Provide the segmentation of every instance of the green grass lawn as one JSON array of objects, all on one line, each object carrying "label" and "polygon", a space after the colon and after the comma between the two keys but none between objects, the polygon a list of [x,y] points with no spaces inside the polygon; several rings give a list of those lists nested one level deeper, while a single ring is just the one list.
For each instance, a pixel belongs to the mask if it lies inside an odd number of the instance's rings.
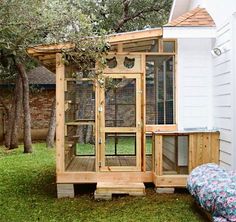
[{"label": "green grass lawn", "polygon": [[112,222],[119,221],[125,222],[130,221],[138,222],[136,221],[175,222],[185,222],[205,221],[195,207],[194,202],[190,195],[185,193],[181,194],[164,195],[156,194],[152,188],[147,189],[147,195],[144,197],[116,197],[111,201],[97,201],[93,200],[93,189],[87,189],[87,191],[79,193],[74,199],[56,199],[55,169],[55,150],[49,150],[45,148],[44,144],[34,144],[34,154],[22,154],[22,148],[12,151],[7,151],[0,147],[0,222],[40,221],[44,222],[51,221],[89,221],[108,221]]}]

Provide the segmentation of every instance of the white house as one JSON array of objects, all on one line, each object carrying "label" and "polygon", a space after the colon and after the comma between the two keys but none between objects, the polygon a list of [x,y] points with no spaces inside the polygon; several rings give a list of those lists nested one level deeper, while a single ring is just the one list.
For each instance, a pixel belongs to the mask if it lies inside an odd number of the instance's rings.
[{"label": "white house", "polygon": [[[178,65],[177,69],[178,79],[178,95],[179,101],[178,112],[178,117],[179,129],[193,128],[194,127],[199,128],[218,129],[220,132],[220,165],[228,169],[236,169],[236,0],[174,0],[171,11],[168,24],[163,27],[163,38],[177,38],[178,42]],[[217,56],[210,52],[215,48],[220,49],[221,54]],[[206,14],[208,12],[215,24],[208,20]]]}]

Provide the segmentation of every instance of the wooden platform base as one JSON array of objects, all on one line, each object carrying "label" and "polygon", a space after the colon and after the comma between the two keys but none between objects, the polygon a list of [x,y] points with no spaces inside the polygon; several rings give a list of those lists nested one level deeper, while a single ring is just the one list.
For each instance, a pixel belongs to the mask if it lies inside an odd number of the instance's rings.
[{"label": "wooden platform base", "polygon": [[125,183],[99,182],[101,183],[97,183],[97,187],[95,192],[94,194],[94,198],[96,199],[100,199],[111,200],[112,198],[112,194],[127,194],[133,196],[144,196],[145,194],[145,185],[142,183]]},{"label": "wooden platform base", "polygon": [[[95,172],[95,157],[85,156],[75,156],[72,160],[68,166],[66,170],[68,172]],[[131,156],[107,156],[106,159],[106,166],[135,166],[135,157]],[[150,156],[146,156],[146,171],[151,171],[152,169],[152,157]]]}]

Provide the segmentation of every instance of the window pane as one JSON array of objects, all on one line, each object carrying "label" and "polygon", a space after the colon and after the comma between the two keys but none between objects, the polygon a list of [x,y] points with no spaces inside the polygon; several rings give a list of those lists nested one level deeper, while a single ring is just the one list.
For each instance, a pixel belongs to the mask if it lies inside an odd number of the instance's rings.
[{"label": "window pane", "polygon": [[173,56],[147,56],[146,69],[146,124],[173,124],[174,122],[173,117],[174,119],[174,81],[173,60]]}]

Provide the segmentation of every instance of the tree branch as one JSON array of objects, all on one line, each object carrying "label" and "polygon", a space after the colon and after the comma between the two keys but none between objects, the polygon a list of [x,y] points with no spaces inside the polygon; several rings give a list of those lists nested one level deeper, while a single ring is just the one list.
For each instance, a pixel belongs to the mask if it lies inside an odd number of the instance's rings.
[{"label": "tree branch", "polygon": [[123,12],[122,19],[118,21],[118,22],[115,28],[114,29],[115,32],[119,32],[124,25],[129,21],[139,17],[143,18],[144,17],[143,14],[153,12],[159,12],[166,7],[163,6],[165,5],[155,5],[155,4],[149,7],[143,9],[139,11],[134,13],[131,15],[129,15],[129,7],[132,2],[132,0],[123,0]]}]

